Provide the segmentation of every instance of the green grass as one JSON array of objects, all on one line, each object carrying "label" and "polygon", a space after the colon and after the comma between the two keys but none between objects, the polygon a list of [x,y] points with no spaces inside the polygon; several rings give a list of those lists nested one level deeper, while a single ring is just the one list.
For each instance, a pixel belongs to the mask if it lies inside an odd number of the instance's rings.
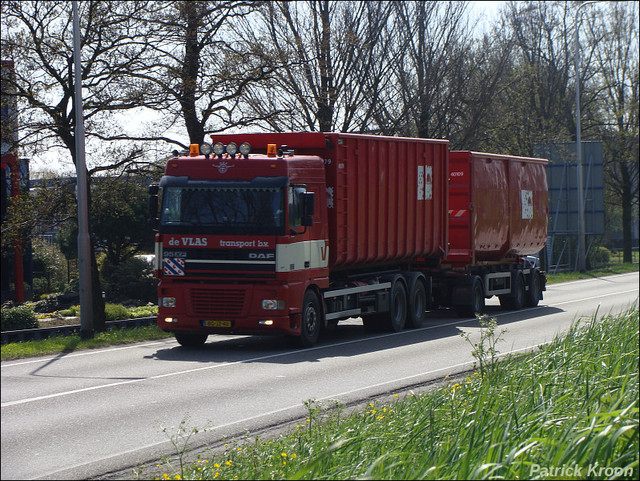
[{"label": "green grass", "polygon": [[73,352],[77,350],[101,347],[118,344],[122,344],[171,337],[171,335],[160,330],[155,326],[121,329],[111,329],[103,333],[97,333],[93,339],[83,341],[77,333],[69,336],[57,336],[42,340],[8,343],[1,346],[1,361],[34,356]]},{"label": "green grass", "polygon": [[576,479],[638,479],[638,312],[637,307],[621,315],[581,320],[563,337],[533,353],[505,360],[486,370],[484,377],[475,372],[463,379],[451,380],[447,386],[419,395],[408,394],[394,403],[381,405],[371,403],[362,411],[346,416],[341,409],[326,409],[313,401],[306,403],[309,413],[307,421],[285,435],[273,440],[226,445],[224,453],[201,456],[187,463],[188,439],[197,431],[181,426],[179,432],[171,438],[180,462],[158,466],[165,472],[159,479],[499,479],[568,478],[577,473]]},{"label": "green grass", "polygon": [[640,265],[636,263],[623,263],[619,264],[613,264],[607,267],[591,270],[584,273],[576,272],[568,272],[551,274],[547,273],[548,284],[584,279],[588,279],[632,272],[638,272]]}]

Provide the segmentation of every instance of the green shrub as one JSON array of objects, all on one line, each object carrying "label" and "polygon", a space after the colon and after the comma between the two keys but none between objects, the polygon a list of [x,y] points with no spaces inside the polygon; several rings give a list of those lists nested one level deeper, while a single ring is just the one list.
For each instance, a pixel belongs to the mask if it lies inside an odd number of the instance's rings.
[{"label": "green shrub", "polygon": [[589,266],[604,266],[609,264],[611,259],[612,254],[610,250],[603,246],[596,246],[590,249],[588,257],[588,262]]},{"label": "green shrub", "polygon": [[158,305],[149,305],[147,306],[142,306],[129,308],[129,312],[130,318],[148,317],[152,317],[158,314]]},{"label": "green shrub", "polygon": [[1,330],[4,331],[38,328],[39,325],[32,307],[23,305],[13,308],[3,308],[1,311]]},{"label": "green shrub", "polygon": [[39,295],[61,290],[67,281],[67,261],[58,247],[54,245],[50,245],[39,239],[33,240],[33,289],[35,293]]},{"label": "green shrub", "polygon": [[130,318],[129,311],[125,306],[119,304],[105,303],[105,315],[106,321],[110,321],[128,319]]},{"label": "green shrub", "polygon": [[121,302],[131,300],[136,300],[142,303],[153,302],[157,302],[157,287],[158,281],[153,274],[153,266],[142,259],[132,258],[117,265],[113,265],[106,261],[104,263],[101,270],[101,285],[108,300],[114,302]]},{"label": "green shrub", "polygon": [[67,309],[61,310],[60,309],[59,314],[66,317],[70,317],[79,316],[80,312],[80,306],[78,305],[74,305]]},{"label": "green shrub", "polygon": [[[131,314],[129,309],[124,306],[120,304],[106,303],[105,306],[105,317],[106,321],[110,321],[119,320],[129,319],[133,317]],[[60,314],[67,317],[80,316],[80,307],[78,304],[67,309],[59,311],[59,315]]]}]

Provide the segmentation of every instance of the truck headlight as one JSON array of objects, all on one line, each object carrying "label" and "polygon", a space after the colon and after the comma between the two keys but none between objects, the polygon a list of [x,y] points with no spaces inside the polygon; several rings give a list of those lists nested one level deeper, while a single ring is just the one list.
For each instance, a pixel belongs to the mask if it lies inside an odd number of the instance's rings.
[{"label": "truck headlight", "polygon": [[161,297],[160,300],[160,306],[163,307],[172,308],[176,306],[176,301],[175,297]]},{"label": "truck headlight", "polygon": [[262,300],[262,308],[265,310],[281,310],[285,309],[285,301],[283,300],[270,300],[264,299],[266,300]]}]

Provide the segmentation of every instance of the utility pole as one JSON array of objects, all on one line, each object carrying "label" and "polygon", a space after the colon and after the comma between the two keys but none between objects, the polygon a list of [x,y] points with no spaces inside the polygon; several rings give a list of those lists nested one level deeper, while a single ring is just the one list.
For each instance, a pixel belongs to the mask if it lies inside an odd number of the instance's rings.
[{"label": "utility pole", "polygon": [[86,339],[92,338],[94,333],[92,289],[90,240],[88,228],[88,203],[87,175],[85,163],[85,135],[83,115],[81,54],[79,21],[77,0],[73,0],[72,4],[73,22],[74,78],[75,140],[77,185],[76,185],[78,212],[78,259],[79,281],[80,313],[81,326],[80,333],[81,338]]},{"label": "utility pole", "polygon": [[581,138],[580,88],[580,63],[579,26],[578,22],[582,7],[598,2],[600,0],[593,0],[582,3],[578,6],[575,16],[575,34],[574,58],[576,81],[576,153],[577,175],[578,224],[578,270],[584,273],[586,269],[585,234],[585,221],[584,208],[583,185],[582,153]]}]

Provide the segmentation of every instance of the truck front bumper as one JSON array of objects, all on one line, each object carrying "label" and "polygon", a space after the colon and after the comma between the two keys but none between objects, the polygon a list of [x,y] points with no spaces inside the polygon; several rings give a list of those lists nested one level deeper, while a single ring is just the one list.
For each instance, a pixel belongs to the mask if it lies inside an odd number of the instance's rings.
[{"label": "truck front bumper", "polygon": [[244,284],[227,284],[173,283],[160,282],[159,291],[158,328],[167,331],[185,330],[224,334],[300,334],[300,315],[295,311],[288,286],[279,286]]}]

